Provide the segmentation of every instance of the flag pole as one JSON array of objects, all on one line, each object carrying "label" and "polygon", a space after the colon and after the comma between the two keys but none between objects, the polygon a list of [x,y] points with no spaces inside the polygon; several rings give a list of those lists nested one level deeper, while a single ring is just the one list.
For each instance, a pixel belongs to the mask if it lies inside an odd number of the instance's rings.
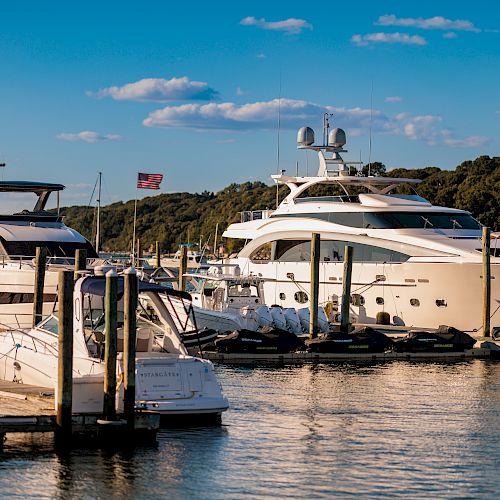
[{"label": "flag pole", "polygon": [[131,258],[132,263],[132,267],[135,267],[135,256],[136,234],[136,230],[137,208],[137,202],[138,194],[137,179],[136,181],[136,193],[134,207],[133,231],[132,253]]}]

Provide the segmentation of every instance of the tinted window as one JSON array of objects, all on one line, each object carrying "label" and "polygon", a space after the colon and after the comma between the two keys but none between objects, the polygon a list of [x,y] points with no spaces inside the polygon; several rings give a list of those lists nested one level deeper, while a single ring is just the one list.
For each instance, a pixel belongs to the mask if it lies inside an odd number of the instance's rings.
[{"label": "tinted window", "polygon": [[480,229],[481,225],[469,214],[435,213],[389,212],[339,212],[331,213],[321,212],[319,213],[287,214],[278,214],[270,217],[297,217],[319,219],[346,226],[351,227],[373,229],[398,229],[402,228],[441,229]]},{"label": "tinted window", "polygon": [[[349,245],[353,247],[353,262],[404,262],[409,259],[408,255],[396,251],[370,245],[366,245],[358,243],[349,242]],[[309,261],[311,254],[311,244],[310,240],[281,240],[276,242],[275,260],[283,262],[296,262]],[[321,240],[320,245],[320,260],[323,262],[343,262],[344,258],[344,250],[347,242],[336,240]]]},{"label": "tinted window", "polygon": [[22,256],[25,257],[34,257],[36,254],[36,247],[41,246],[39,247],[45,246],[47,249],[47,257],[74,257],[76,249],[86,249],[88,258],[94,258],[98,256],[91,244],[87,241],[84,243],[49,242],[45,241],[41,242],[31,241],[7,241],[1,237],[1,241],[5,253],[10,257]]}]

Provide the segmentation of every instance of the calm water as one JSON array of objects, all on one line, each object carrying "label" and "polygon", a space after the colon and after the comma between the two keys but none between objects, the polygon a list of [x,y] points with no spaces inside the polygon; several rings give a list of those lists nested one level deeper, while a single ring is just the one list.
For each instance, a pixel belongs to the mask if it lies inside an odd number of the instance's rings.
[{"label": "calm water", "polygon": [[500,498],[500,364],[476,360],[462,363],[418,363],[398,362],[370,365],[297,366],[284,368],[232,368],[219,366],[217,370],[233,408],[224,415],[224,427],[161,431],[157,447],[137,449],[133,452],[74,451],[65,457],[52,452],[49,438],[30,440],[9,438],[4,454],[0,456],[0,495],[24,497],[125,498],[230,498],[359,496],[363,498],[399,497],[412,498]]}]

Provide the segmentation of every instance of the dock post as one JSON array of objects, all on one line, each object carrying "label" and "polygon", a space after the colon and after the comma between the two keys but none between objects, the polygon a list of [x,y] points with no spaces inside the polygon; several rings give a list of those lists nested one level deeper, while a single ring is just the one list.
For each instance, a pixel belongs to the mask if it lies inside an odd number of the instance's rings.
[{"label": "dock post", "polygon": [[490,326],[491,304],[491,273],[490,258],[491,230],[487,227],[482,227],[482,266],[483,288],[483,333],[484,337],[490,337]]},{"label": "dock post", "polygon": [[108,421],[116,420],[116,368],[117,346],[117,273],[112,269],[106,273],[105,306],[105,354],[104,361],[105,365],[104,384],[104,404],[103,409],[104,419]]},{"label": "dock post", "polygon": [[343,288],[341,310],[341,330],[344,334],[349,332],[349,320],[350,298],[351,286],[353,254],[353,247],[345,244],[344,255]]},{"label": "dock post", "polygon": [[310,339],[316,338],[318,333],[318,318],[319,296],[319,274],[320,252],[320,234],[313,232],[311,240],[311,254],[310,287],[310,314],[309,335]]},{"label": "dock post", "polygon": [[137,323],[136,320],[138,293],[138,288],[137,275],[135,269],[131,267],[124,272],[124,377],[124,416],[127,421],[129,428],[134,429],[135,411],[135,390],[136,330]]},{"label": "dock post", "polygon": [[156,246],[155,250],[156,252],[156,268],[160,268],[161,267],[161,263],[160,246],[159,241],[157,241],[155,242]]},{"label": "dock post", "polygon": [[43,296],[45,273],[46,266],[47,248],[45,247],[36,247],[35,276],[33,306],[33,314],[32,323],[33,327],[41,321],[43,310]]},{"label": "dock post", "polygon": [[187,248],[184,244],[180,249],[179,275],[178,289],[185,292],[186,286],[186,278],[184,275],[187,271]]},{"label": "dock post", "polygon": [[86,269],[86,265],[87,253],[85,249],[76,249],[75,255],[74,274],[74,279],[75,283],[80,277],[79,271],[87,270]]},{"label": "dock post", "polygon": [[58,301],[59,305],[58,318],[58,370],[56,420],[56,440],[61,444],[67,444],[67,438],[71,436],[72,428],[72,399],[73,379],[72,375],[73,363],[73,289],[74,285],[72,272],[68,270],[59,271],[58,294]]}]

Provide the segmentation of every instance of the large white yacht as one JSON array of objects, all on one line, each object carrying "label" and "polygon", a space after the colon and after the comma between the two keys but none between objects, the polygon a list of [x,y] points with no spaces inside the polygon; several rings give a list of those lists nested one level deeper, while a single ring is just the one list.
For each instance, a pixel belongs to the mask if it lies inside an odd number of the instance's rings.
[{"label": "large white yacht", "polygon": [[[59,194],[66,186],[59,184],[24,181],[0,181],[0,190],[4,200],[14,203],[22,201],[24,207],[26,203],[33,203],[33,209],[26,209],[6,215],[3,208],[0,217],[0,330],[12,327],[26,328],[32,325],[34,281],[34,259],[37,246],[46,246],[49,269],[67,265],[73,266],[76,249],[86,249],[88,258],[96,258],[97,254],[91,244],[77,231],[65,225],[58,211],[45,211],[51,193],[57,193],[57,207],[59,207]],[[50,314],[56,297],[57,283],[57,273],[46,273],[44,292],[44,314]]]},{"label": "large white yacht", "polygon": [[[392,324],[401,326],[432,327],[445,324],[464,330],[482,333],[482,281],[481,224],[466,211],[433,205],[416,193],[413,187],[421,181],[414,179],[368,176],[361,176],[352,162],[344,161],[339,153],[345,153],[346,136],[342,129],[330,130],[327,124],[322,145],[314,145],[314,131],[307,126],[299,130],[298,139],[299,149],[316,151],[319,158],[319,170],[317,176],[272,175],[276,184],[288,186],[290,192],[274,211],[243,212],[241,223],[230,224],[223,237],[243,239],[246,243],[237,256],[229,261],[240,266],[242,273],[264,277],[264,295],[267,304],[278,304],[284,307],[303,307],[308,304],[310,289],[310,241],[312,233],[319,233],[321,238],[320,267],[320,302],[335,312],[340,310],[342,287],[344,249],[346,244],[354,246],[350,314],[352,322],[375,323],[378,311],[390,313]],[[500,258],[500,249],[495,238],[491,243],[491,270],[492,278],[491,327],[500,327]]]}]

